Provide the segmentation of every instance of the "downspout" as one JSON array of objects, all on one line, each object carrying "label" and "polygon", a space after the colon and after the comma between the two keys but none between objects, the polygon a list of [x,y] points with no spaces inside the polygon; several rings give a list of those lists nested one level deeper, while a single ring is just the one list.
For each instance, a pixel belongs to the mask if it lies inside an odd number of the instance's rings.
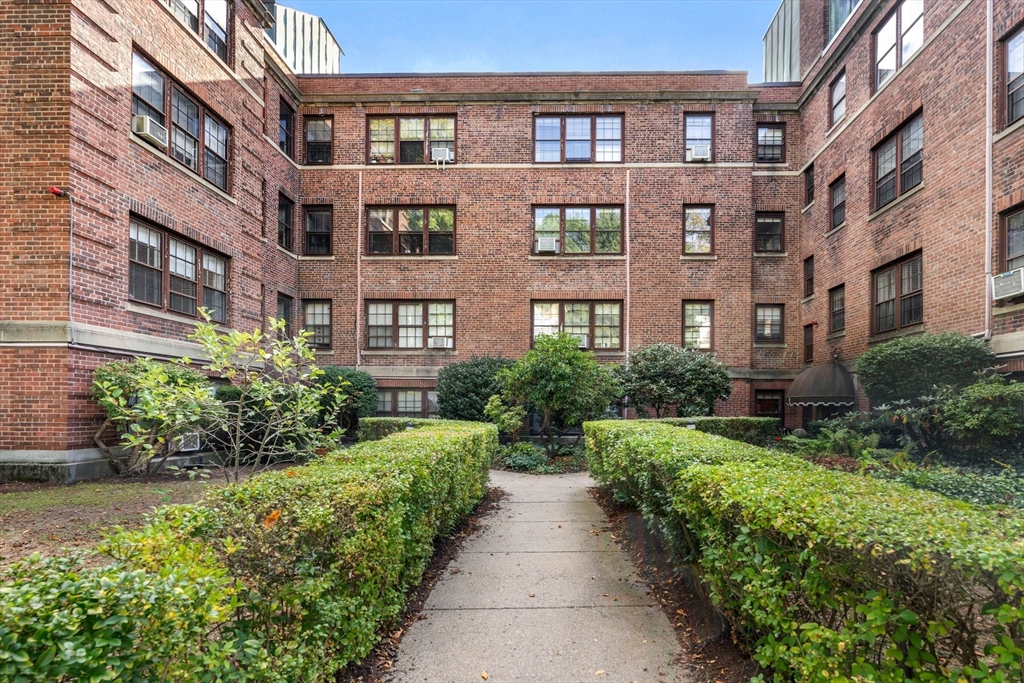
[{"label": "downspout", "polygon": [[69,345],[73,347],[75,344],[75,326],[73,314],[73,272],[74,216],[74,201],[69,190],[64,190],[69,202],[69,256],[68,279],[68,310],[69,332]]},{"label": "downspout", "polygon": [[357,224],[358,228],[357,237],[356,272],[357,278],[356,289],[355,359],[355,369],[359,370],[361,357],[360,347],[361,341],[361,317],[362,305],[361,282],[362,237],[363,200],[362,196],[363,180],[363,173],[359,170],[358,177],[358,215]]},{"label": "downspout", "polygon": [[624,340],[626,355],[626,362],[628,366],[630,346],[631,300],[631,262],[630,255],[631,251],[630,244],[630,170],[626,169],[626,178],[625,215],[624,223],[626,284],[625,299],[625,329]]},{"label": "downspout", "polygon": [[985,193],[985,330],[984,337],[987,342],[992,336],[992,287],[993,265],[992,261],[993,245],[993,141],[994,115],[993,109],[994,87],[993,81],[994,59],[994,20],[994,0],[987,0],[986,5],[986,139],[985,150],[986,154]]}]

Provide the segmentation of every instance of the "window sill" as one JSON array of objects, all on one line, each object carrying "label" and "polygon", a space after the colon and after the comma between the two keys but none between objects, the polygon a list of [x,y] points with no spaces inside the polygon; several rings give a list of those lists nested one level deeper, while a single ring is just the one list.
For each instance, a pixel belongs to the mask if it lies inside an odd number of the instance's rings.
[{"label": "window sill", "polygon": [[923,322],[914,325],[899,329],[886,332],[869,337],[867,343],[871,345],[880,343],[904,336],[910,336],[923,333],[925,331]]},{"label": "window sill", "polygon": [[426,161],[422,162],[375,162],[368,160],[364,164],[369,168],[411,168],[418,169],[435,167],[440,168],[457,165],[457,162],[453,161],[444,162],[444,166],[439,162]]},{"label": "window sill", "polygon": [[715,254],[684,254],[680,256],[680,261],[716,261],[719,257]]},{"label": "window sill", "polygon": [[899,205],[923,190],[925,186],[924,181],[914,188],[906,192],[896,199],[890,202],[883,207],[870,214],[866,220],[870,222]]},{"label": "window sill", "polygon": [[[125,304],[125,310],[132,313],[143,315],[160,319],[189,325],[194,327],[196,323],[201,321],[201,319],[173,313],[144,305],[135,303],[128,300]],[[219,331],[226,332],[230,330],[222,324],[215,323],[215,328]]]},{"label": "window sill", "polygon": [[753,254],[754,257],[759,258],[783,258],[788,256],[788,252],[756,252],[756,250]]},{"label": "window sill", "polygon": [[547,261],[570,260],[594,260],[617,261],[626,261],[626,255],[559,255],[546,255],[530,254],[527,260]]},{"label": "window sill", "polygon": [[158,148],[148,143],[129,130],[129,139],[137,145],[145,149],[159,159],[167,163],[196,181],[219,196],[232,204],[238,204],[236,199],[183,164],[182,164]]},{"label": "window sill", "polygon": [[754,166],[755,169],[760,168],[778,168],[787,166],[787,161],[772,162],[756,161],[755,159]]},{"label": "window sill", "polygon": [[292,258],[297,260],[299,258],[298,255],[291,251],[282,247],[278,243],[277,247],[278,251]]},{"label": "window sill", "polygon": [[810,210],[814,205],[814,201],[812,201],[812,202],[806,205],[801,209],[801,213],[803,214]]},{"label": "window sill", "polygon": [[1019,303],[998,307],[993,307],[993,316],[1001,316],[1008,315],[1024,311],[1024,303]]},{"label": "window sill", "polygon": [[301,261],[334,261],[337,257],[333,255],[327,256],[317,256],[297,255],[296,258]]},{"label": "window sill", "polygon": [[449,261],[458,260],[458,255],[411,255],[362,255],[360,260],[369,261]]},{"label": "window sill", "polygon": [[846,227],[845,221],[838,226],[824,233],[825,238],[832,236],[840,231]]},{"label": "window sill", "polygon": [[361,350],[361,355],[366,356],[389,356],[393,355],[404,356],[453,356],[457,355],[457,350],[451,349],[386,349],[384,350]]},{"label": "window sill", "polygon": [[788,348],[788,343],[784,342],[756,342],[753,344],[753,348],[758,349],[758,348],[765,349],[781,349]]},{"label": "window sill", "polygon": [[1007,137],[1024,128],[1024,118],[1022,118],[1011,124],[998,133],[993,136],[993,143],[998,142],[1004,138]]},{"label": "window sill", "polygon": [[800,300],[801,305],[802,304],[806,304],[810,303],[814,300],[815,296],[816,295],[812,294],[810,295],[805,297]]},{"label": "window sill", "polygon": [[846,330],[842,329],[828,334],[824,337],[826,341],[831,341],[842,338],[846,336]]},{"label": "window sill", "polygon": [[314,349],[314,354],[318,356],[325,356],[334,354],[334,349]]}]

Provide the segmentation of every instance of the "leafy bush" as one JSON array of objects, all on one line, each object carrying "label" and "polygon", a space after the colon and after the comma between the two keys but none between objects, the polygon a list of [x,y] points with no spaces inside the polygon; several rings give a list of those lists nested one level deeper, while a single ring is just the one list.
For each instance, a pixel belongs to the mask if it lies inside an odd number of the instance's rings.
[{"label": "leafy bush", "polygon": [[527,415],[526,407],[520,405],[510,406],[497,394],[490,397],[484,409],[484,413],[488,420],[496,425],[500,434],[507,434],[513,447],[517,444],[519,431],[522,427]]},{"label": "leafy bush", "polygon": [[953,332],[937,334],[924,334],[898,338],[870,349],[857,358],[857,377],[874,405],[902,400],[917,402],[920,397],[931,395],[934,387],[947,385],[959,388],[973,383],[977,372],[994,365],[995,359],[992,351],[983,340]]},{"label": "leafy bush", "polygon": [[638,410],[652,409],[658,418],[665,417],[670,406],[675,406],[679,417],[712,415],[717,401],[726,399],[730,396],[732,388],[726,366],[709,354],[665,343],[659,343],[631,350],[626,364],[616,369],[624,392]]},{"label": "leafy bush", "polygon": [[1024,509],[1024,479],[1010,472],[999,474],[988,474],[957,470],[949,467],[931,467],[929,468],[903,468],[895,471],[879,468],[870,472],[874,477],[899,482],[915,488],[936,492],[948,497],[980,505],[1001,504]]},{"label": "leafy bush", "polygon": [[548,461],[546,454],[529,443],[521,442],[516,444],[499,447],[497,462],[502,469],[514,471],[536,471]]},{"label": "leafy bush", "polygon": [[691,422],[698,431],[721,436],[754,445],[767,446],[774,444],[778,439],[781,433],[781,424],[777,418],[755,417],[709,417],[699,416],[686,418],[665,418],[658,421],[662,423],[686,428]]},{"label": "leafy bush", "polygon": [[359,436],[360,442],[381,440],[393,434],[425,426],[436,425],[439,421],[431,419],[386,417],[365,418],[360,421]]},{"label": "leafy bush", "polygon": [[1024,383],[1009,382],[1001,375],[991,372],[986,374],[976,382],[959,390],[943,392],[945,400],[941,408],[939,422],[949,435],[966,446],[988,453],[993,450],[1013,447],[1024,434]]},{"label": "leafy bush", "polygon": [[500,392],[501,387],[496,378],[499,371],[511,364],[511,360],[498,357],[479,357],[445,366],[437,374],[437,404],[439,418],[486,422],[485,407],[491,396]]},{"label": "leafy bush", "polygon": [[340,401],[335,392],[327,393],[321,400],[321,409],[323,414],[332,416],[332,422],[348,433],[357,429],[360,418],[372,417],[377,413],[378,395],[375,378],[368,373],[351,368],[335,366],[325,366],[316,381],[318,385],[326,385],[340,391]]},{"label": "leafy bush", "polygon": [[751,644],[755,658],[779,680],[818,681],[1004,681],[1020,679],[1024,644],[1024,548],[1021,543],[1024,516],[980,508],[894,483],[820,468],[788,454],[660,424],[616,421],[585,424],[592,475],[638,506],[655,528],[676,531],[667,537],[679,556],[689,556],[699,565],[713,598],[732,619],[737,634]]}]

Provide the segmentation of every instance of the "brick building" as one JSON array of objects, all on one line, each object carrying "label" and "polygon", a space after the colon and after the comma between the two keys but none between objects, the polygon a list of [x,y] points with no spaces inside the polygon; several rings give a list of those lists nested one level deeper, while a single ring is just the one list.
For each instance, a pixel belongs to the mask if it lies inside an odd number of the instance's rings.
[{"label": "brick building", "polygon": [[[6,476],[84,477],[105,469],[91,439],[100,419],[87,391],[96,365],[126,355],[197,356],[186,338],[202,305],[225,327],[254,328],[274,314],[313,331],[321,364],[356,366],[378,378],[382,413],[430,414],[437,369],[474,355],[520,356],[539,333],[565,328],[605,362],[622,362],[627,348],[663,341],[709,349],[731,368],[735,390],[720,414],[778,414],[793,428],[804,416],[799,406],[786,406],[787,390],[802,371],[838,360],[851,370],[868,345],[918,331],[956,330],[988,337],[1011,371],[1024,371],[1024,299],[1014,298],[1012,276],[999,281],[1012,294],[993,301],[989,277],[1024,265],[1024,14],[1018,3],[997,3],[989,22],[987,0],[785,0],[765,38],[767,83],[750,84],[745,72],[339,75],[334,40],[318,19],[258,0],[28,0],[0,4],[0,122],[0,232],[0,364],[0,463]],[[301,49],[301,35],[315,35],[320,51]]]}]

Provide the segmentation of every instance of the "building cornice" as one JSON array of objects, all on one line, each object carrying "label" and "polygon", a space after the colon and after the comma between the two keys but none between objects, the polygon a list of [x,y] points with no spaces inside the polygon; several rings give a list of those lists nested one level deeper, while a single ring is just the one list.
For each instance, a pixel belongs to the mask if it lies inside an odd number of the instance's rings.
[{"label": "building cornice", "polygon": [[268,28],[275,23],[275,17],[271,14],[262,0],[244,0],[244,2],[254,13],[265,29]]},{"label": "building cornice", "polygon": [[444,104],[561,103],[636,103],[659,102],[755,102],[760,92],[755,90],[713,91],[630,91],[616,92],[598,91],[526,92],[504,93],[485,92],[479,93],[355,93],[303,95],[302,106],[310,107],[340,105],[355,106],[381,106],[409,104],[435,105]]}]

